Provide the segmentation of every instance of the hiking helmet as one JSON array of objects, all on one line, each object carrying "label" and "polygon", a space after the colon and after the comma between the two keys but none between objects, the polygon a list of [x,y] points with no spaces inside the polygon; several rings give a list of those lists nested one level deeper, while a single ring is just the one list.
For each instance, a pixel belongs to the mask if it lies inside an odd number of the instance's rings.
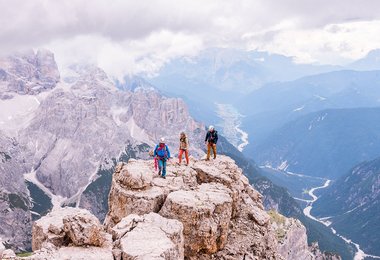
[{"label": "hiking helmet", "polygon": [[210,125],[209,127],[209,131],[214,130],[214,126]]},{"label": "hiking helmet", "polygon": [[161,137],[163,138],[160,138],[160,143],[165,143],[165,138]]}]

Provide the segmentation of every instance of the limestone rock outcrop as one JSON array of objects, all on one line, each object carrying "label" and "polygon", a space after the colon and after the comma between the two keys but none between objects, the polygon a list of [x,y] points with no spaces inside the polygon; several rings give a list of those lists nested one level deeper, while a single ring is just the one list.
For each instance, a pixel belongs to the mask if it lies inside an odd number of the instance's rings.
[{"label": "limestone rock outcrop", "polygon": [[224,247],[227,241],[228,231],[228,227],[231,219],[232,211],[232,201],[229,190],[223,185],[219,184],[202,184],[195,190],[186,191],[182,190],[173,192],[168,195],[162,208],[159,213],[168,218],[172,218],[180,220],[184,226],[184,234],[186,238],[185,245],[186,256],[195,255],[201,251],[211,254],[216,252]]},{"label": "limestone rock outcrop", "polygon": [[[175,219],[183,224],[184,250],[186,259],[244,259],[282,259],[277,250],[277,241],[270,223],[270,217],[263,209],[260,194],[252,188],[247,179],[242,173],[233,160],[225,156],[219,156],[217,159],[209,162],[205,161],[191,160],[189,167],[168,163],[166,179],[162,179],[155,171],[152,162],[131,160],[131,165],[125,164],[119,164],[114,174],[109,199],[110,207],[105,222],[108,231],[118,228],[119,223],[129,229],[140,222],[138,217],[133,215],[134,222],[130,220],[125,224],[125,217],[129,219],[130,214],[146,214],[154,212],[166,218]],[[141,174],[149,174],[154,177],[149,181],[149,177],[142,180]],[[117,240],[119,236],[114,230],[113,238]],[[129,170],[136,170],[136,174],[129,174]],[[150,197],[146,194],[156,194]],[[145,183],[137,185],[135,183]]]},{"label": "limestone rock outcrop", "polygon": [[320,251],[317,243],[315,243],[311,246],[308,245],[307,240],[306,229],[299,220],[291,218],[287,218],[278,213],[274,211],[269,212],[273,229],[275,230],[278,242],[278,252],[286,259],[321,260],[338,260],[342,258],[334,254],[322,252]]},{"label": "limestone rock outcrop", "polygon": [[81,212],[74,215],[70,215],[63,218],[63,225],[64,223],[63,229],[69,239],[74,245],[79,246],[89,245],[94,246],[102,246],[105,240],[103,233],[103,228],[98,219],[94,215],[82,212]]},{"label": "limestone rock outcrop", "polygon": [[[173,219],[166,219],[155,213],[150,213],[146,215],[140,216],[132,214],[125,218],[112,229],[115,241],[116,251],[120,252],[120,259],[160,259],[175,260],[184,258],[184,247],[183,226],[181,222]],[[117,254],[114,255],[117,259]]]},{"label": "limestone rock outcrop", "polygon": [[103,231],[103,227],[100,223],[98,219],[87,210],[83,209],[66,207],[56,210],[43,217],[34,223],[32,237],[32,245],[34,253],[32,256],[23,259],[74,259],[93,260],[98,259],[113,260],[112,247],[112,236]]},{"label": "limestone rock outcrop", "polygon": [[102,246],[107,239],[107,235],[103,230],[103,228],[98,219],[87,210],[67,207],[51,212],[46,216],[36,221],[33,226],[32,235],[32,247],[33,251],[43,248],[44,244],[49,243],[59,248],[70,245],[77,246]]}]

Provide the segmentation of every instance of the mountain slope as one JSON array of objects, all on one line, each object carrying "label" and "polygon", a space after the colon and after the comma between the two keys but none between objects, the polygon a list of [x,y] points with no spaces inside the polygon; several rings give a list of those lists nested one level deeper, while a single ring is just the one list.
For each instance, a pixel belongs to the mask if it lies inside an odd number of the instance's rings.
[{"label": "mountain slope", "polygon": [[308,243],[310,246],[313,242],[317,241],[322,251],[338,253],[344,260],[349,260],[353,258],[354,252],[354,248],[347,244],[343,240],[332,233],[331,230],[322,224],[308,218],[304,215],[301,207],[291,196],[286,188],[277,185],[264,176],[265,174],[252,160],[248,159],[230,143],[225,138],[221,137],[218,143],[218,149],[220,153],[227,155],[234,159],[236,163],[243,171],[243,172],[248,178],[252,186],[260,192],[263,196],[263,203],[266,210],[274,210],[279,212],[287,217],[291,217],[299,219],[305,226],[307,230]]},{"label": "mountain slope", "polygon": [[338,179],[332,186],[328,188],[314,204],[312,213],[320,217],[330,217],[328,220],[332,222],[332,226],[341,234],[350,238],[355,242],[360,244],[366,253],[380,255],[380,249],[378,246],[380,242],[380,229],[379,225],[380,221],[380,158],[371,161],[362,163],[356,166],[345,175]]},{"label": "mountain slope", "polygon": [[275,168],[286,169],[293,172],[314,176],[324,177],[334,179],[341,176],[356,164],[362,161],[376,158],[380,153],[380,108],[359,108],[351,109],[325,110],[303,116],[285,125],[277,130],[265,141],[260,144],[258,150],[256,157],[258,163],[262,165],[270,165]]},{"label": "mountain slope", "polygon": [[[70,76],[66,81],[60,81],[54,86],[43,88],[43,83],[35,82],[33,77],[25,77],[25,86],[32,86],[32,92],[20,92],[10,88],[17,77],[5,77],[1,83],[6,89],[7,98],[0,101],[0,112],[1,150],[0,187],[2,191],[1,198],[1,207],[6,213],[6,217],[0,219],[0,238],[7,246],[23,250],[30,248],[30,233],[25,233],[32,221],[31,212],[35,220],[53,208],[63,205],[80,205],[93,211],[99,218],[103,218],[107,210],[103,194],[107,190],[106,183],[102,178],[108,179],[106,173],[120,160],[126,160],[131,157],[148,157],[147,151],[162,136],[166,138],[175,155],[178,142],[178,134],[184,130],[192,141],[191,151],[194,156],[202,152],[200,147],[205,132],[204,126],[191,118],[185,104],[181,99],[164,97],[154,89],[135,86],[131,89],[119,90],[101,69],[91,66],[73,66]],[[8,58],[4,71],[23,71],[18,61],[23,58],[16,55]],[[27,66],[36,66],[29,71],[38,71],[40,79],[49,78],[51,71],[55,71],[56,65],[54,61],[52,68],[39,69],[39,63],[32,63]]]}]

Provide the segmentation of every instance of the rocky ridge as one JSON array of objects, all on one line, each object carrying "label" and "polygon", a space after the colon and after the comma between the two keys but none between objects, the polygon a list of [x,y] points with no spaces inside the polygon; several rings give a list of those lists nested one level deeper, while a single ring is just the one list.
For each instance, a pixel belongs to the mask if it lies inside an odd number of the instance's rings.
[{"label": "rocky ridge", "polygon": [[127,164],[123,163],[118,164],[113,177],[109,201],[110,208],[103,226],[88,210],[76,208],[60,208],[35,222],[33,226],[33,255],[23,259],[101,259],[149,259],[340,259],[338,258],[327,258],[321,253],[318,258],[307,246],[306,231],[299,221],[278,215],[268,214],[263,208],[261,195],[253,188],[232,159],[226,156],[220,156],[211,162],[192,159],[189,167],[169,163],[167,178],[163,179],[155,171],[152,162],[148,161],[131,159]]}]

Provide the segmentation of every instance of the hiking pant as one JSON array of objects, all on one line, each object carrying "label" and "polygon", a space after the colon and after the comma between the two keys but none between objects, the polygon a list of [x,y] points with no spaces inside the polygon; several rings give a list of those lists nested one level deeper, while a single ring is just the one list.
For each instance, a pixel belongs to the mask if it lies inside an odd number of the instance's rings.
[{"label": "hiking pant", "polygon": [[162,176],[165,177],[166,175],[166,159],[158,159],[158,162],[159,172],[161,172]]},{"label": "hiking pant", "polygon": [[213,150],[214,158],[215,160],[216,156],[216,144],[212,143],[209,142],[207,145],[207,160],[211,159],[210,158],[211,149]]},{"label": "hiking pant", "polygon": [[179,160],[179,164],[181,164],[182,160],[182,156],[184,152],[185,153],[186,163],[189,164],[188,150],[186,149],[180,149],[179,152],[179,157],[178,155]]}]

